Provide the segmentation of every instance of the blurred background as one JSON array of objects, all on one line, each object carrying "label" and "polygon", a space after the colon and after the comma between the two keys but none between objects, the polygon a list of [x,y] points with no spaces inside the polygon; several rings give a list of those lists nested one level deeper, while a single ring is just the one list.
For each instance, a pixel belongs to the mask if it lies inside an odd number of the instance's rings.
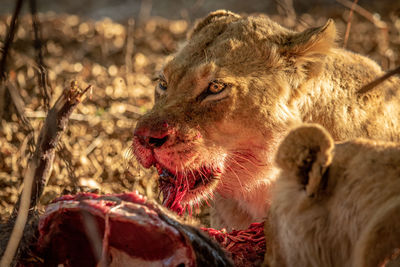
[{"label": "blurred background", "polygon": [[[292,5],[295,11],[300,14],[305,13],[316,14],[330,10],[343,8],[342,1],[338,2],[335,0],[288,0],[284,1],[272,0],[265,0],[263,1],[251,0],[244,1],[238,0],[145,0],[62,0],[58,1],[48,0],[38,0],[37,4],[41,12],[45,12],[52,11],[56,13],[63,13],[74,14],[86,19],[93,19],[98,20],[107,17],[115,21],[120,22],[133,17],[137,18],[141,15],[158,16],[170,19],[183,19],[192,21],[197,18],[204,16],[211,11],[218,9],[226,9],[240,13],[244,12],[249,13],[260,12],[270,14],[278,13],[278,5]],[[392,12],[399,12],[400,4],[398,0],[359,0],[358,4],[373,13],[385,16]],[[14,5],[14,0],[2,0],[2,6],[0,12],[4,14],[12,12]]]},{"label": "blurred background", "polygon": [[[344,37],[353,1],[343,0],[274,0],[219,1],[205,0],[138,0],[134,1],[122,0],[111,1],[103,0],[72,0],[66,1],[36,0],[44,66],[50,95],[49,100],[51,105],[72,80],[77,80],[82,88],[89,84],[94,85],[94,90],[72,115],[67,129],[58,147],[53,170],[40,205],[45,204],[63,193],[74,193],[81,190],[108,193],[134,190],[153,198],[159,198],[154,171],[141,168],[132,157],[129,147],[137,119],[152,106],[154,85],[152,79],[168,57],[185,41],[186,34],[197,19],[216,9],[227,9],[239,13],[266,13],[281,24],[296,30],[324,24],[329,17],[334,19],[339,32],[338,45],[368,56],[377,61],[386,71],[400,65],[400,1],[386,1],[359,0],[355,6],[348,38]],[[5,84],[0,85],[0,218],[5,221],[17,199],[27,162],[46,114],[44,107],[44,95],[38,80],[40,68],[37,63],[37,54],[34,47],[34,33],[27,0],[25,1],[7,63],[8,80],[18,94],[11,96]],[[3,47],[16,1],[0,0],[0,47]]]}]

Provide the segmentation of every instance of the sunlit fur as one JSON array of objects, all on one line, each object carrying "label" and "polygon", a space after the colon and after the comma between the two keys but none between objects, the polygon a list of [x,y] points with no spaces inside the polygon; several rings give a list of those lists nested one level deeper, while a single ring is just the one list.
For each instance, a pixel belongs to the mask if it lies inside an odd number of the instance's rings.
[{"label": "sunlit fur", "polygon": [[[154,108],[139,120],[136,131],[158,136],[168,133],[169,138],[162,146],[154,149],[154,154],[138,142],[134,142],[134,154],[145,167],[149,167],[154,161],[164,166],[171,172],[189,172],[202,166],[220,164],[222,172],[218,183],[190,199],[191,203],[214,194],[214,200],[211,221],[213,227],[246,228],[251,222],[262,221],[269,206],[270,186],[276,178],[277,169],[274,165],[274,155],[281,140],[292,127],[302,122],[315,122],[324,125],[336,141],[360,136],[390,140],[398,140],[399,118],[399,90],[394,90],[398,78],[393,78],[366,95],[359,96],[356,92],[363,85],[384,73],[376,63],[367,58],[336,47],[335,43],[336,31],[334,23],[330,20],[324,26],[308,29],[303,32],[294,32],[279,25],[265,16],[254,16],[244,17],[225,11],[215,11],[200,21],[189,36],[188,42],[165,65],[161,71],[165,80],[167,89],[161,94],[156,92]],[[204,92],[213,80],[227,85],[219,95],[204,96]]]},{"label": "sunlit fur", "polygon": [[[272,189],[272,202],[265,226],[267,245],[265,264],[270,267],[301,266],[330,266],[375,267],[380,265],[400,248],[400,145],[396,143],[359,139],[335,144],[329,133],[319,125],[307,124],[294,130],[284,139],[277,153],[277,163],[282,170]],[[400,258],[396,264],[387,266],[398,266]]]}]

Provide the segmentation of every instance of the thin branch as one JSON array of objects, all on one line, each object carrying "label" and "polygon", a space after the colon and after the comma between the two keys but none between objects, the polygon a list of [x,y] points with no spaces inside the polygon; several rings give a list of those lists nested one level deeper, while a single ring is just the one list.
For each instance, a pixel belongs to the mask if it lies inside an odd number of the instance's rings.
[{"label": "thin branch", "polygon": [[3,116],[4,111],[6,102],[6,86],[1,81],[1,77],[0,79],[0,121]]},{"label": "thin branch", "polygon": [[354,11],[354,9],[357,4],[358,0],[354,0],[354,1],[350,10],[350,11],[347,23],[345,35],[343,45],[344,49],[347,45],[348,39],[350,31],[352,18]]},{"label": "thin branch", "polygon": [[152,0],[141,0],[141,3],[138,17],[138,21],[141,26],[145,21],[147,21],[148,20],[151,14],[152,8]]},{"label": "thin branch", "polygon": [[27,119],[25,111],[25,104],[19,92],[13,82],[12,83],[10,80],[6,81],[6,86],[10,95],[14,105],[17,111],[17,115],[19,119],[22,123],[24,129],[28,134],[29,141],[28,142],[30,155],[33,153],[34,149],[34,130],[29,120]]},{"label": "thin branch", "polygon": [[289,18],[294,21],[296,20],[296,13],[294,9],[293,2],[293,0],[274,0],[277,6],[278,13],[280,13],[280,15],[283,15]]},{"label": "thin branch", "polygon": [[30,11],[31,13],[32,24],[34,32],[34,46],[36,53],[36,61],[38,66],[39,78],[38,76],[39,85],[43,92],[43,96],[46,112],[49,108],[50,96],[49,91],[47,85],[47,68],[45,64],[44,65],[42,46],[41,34],[40,27],[40,23],[37,15],[37,11],[36,0],[29,0]]},{"label": "thin branch", "polygon": [[50,175],[55,154],[55,149],[62,133],[66,128],[70,115],[76,107],[81,101],[82,97],[92,86],[88,86],[84,91],[79,89],[76,82],[71,82],[71,88],[63,92],[54,105],[49,111],[47,115],[46,120],[40,132],[36,149],[32,157],[28,163],[27,171],[24,178],[24,185],[22,193],[16,207],[18,211],[17,218],[6,249],[0,263],[1,267],[9,266],[12,261],[17,250],[22,237],[26,222],[28,218],[29,209],[36,206],[37,202],[44,190],[44,188]]},{"label": "thin branch", "polygon": [[23,4],[23,0],[17,0],[13,15],[10,24],[6,37],[2,51],[2,57],[0,63],[0,80],[5,80],[6,76],[6,66],[8,53],[12,43],[18,26],[17,21]]},{"label": "thin branch", "polygon": [[34,169],[32,169],[30,165],[28,168],[24,178],[24,187],[21,196],[20,200],[20,204],[16,220],[5,251],[2,258],[0,262],[0,267],[6,267],[10,266],[15,254],[17,250],[24,231],[25,226],[28,219],[29,207],[30,200],[31,196],[31,192],[30,188],[32,187],[34,174]]},{"label": "thin branch", "polygon": [[132,60],[133,56],[134,48],[134,36],[135,22],[132,18],[128,20],[127,33],[126,39],[125,60],[125,69],[128,88],[132,88],[133,87],[134,79],[132,74],[133,68]]},{"label": "thin branch", "polygon": [[60,142],[60,146],[57,152],[60,156],[61,159],[64,163],[66,167],[68,174],[69,179],[72,180],[73,184],[76,185],[78,180],[74,170],[73,165],[71,159],[71,152],[65,148],[65,143]]},{"label": "thin branch", "polygon": [[56,147],[60,137],[67,125],[71,113],[80,102],[82,97],[91,87],[90,85],[84,90],[79,89],[76,81],[71,83],[71,88],[63,93],[49,111],[45,122],[38,139],[38,146],[32,159],[36,167],[30,207],[34,207],[42,194],[45,186],[50,175]]},{"label": "thin branch", "polygon": [[400,74],[400,66],[388,72],[382,76],[376,79],[370,83],[364,86],[359,90],[358,89],[357,94],[364,94],[368,92],[392,76],[398,74]]},{"label": "thin branch", "polygon": [[[354,9],[355,12],[362,16],[371,22],[378,28],[385,30],[389,29],[388,28],[386,23],[375,16],[370,12],[363,8],[357,4],[355,4],[354,3],[348,0],[337,0],[335,1],[350,9]],[[354,8],[353,7],[353,3],[354,5]]]}]

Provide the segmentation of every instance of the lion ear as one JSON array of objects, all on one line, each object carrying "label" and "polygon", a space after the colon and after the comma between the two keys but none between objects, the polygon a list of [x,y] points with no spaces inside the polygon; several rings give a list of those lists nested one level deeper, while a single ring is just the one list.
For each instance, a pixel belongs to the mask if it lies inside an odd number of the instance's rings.
[{"label": "lion ear", "polygon": [[225,10],[217,10],[215,11],[210,13],[204,18],[197,22],[195,26],[191,32],[189,33],[188,38],[189,40],[202,29],[209,24],[218,20],[229,22],[235,19],[242,18],[238,14]]},{"label": "lion ear", "polygon": [[329,19],[325,25],[320,27],[306,29],[305,31],[298,33],[291,34],[282,46],[281,53],[284,56],[289,58],[297,67],[302,66],[307,69],[311,69],[317,65],[321,65],[320,63],[325,56],[330,53],[331,49],[335,46],[336,32],[336,27],[333,20]]},{"label": "lion ear", "polygon": [[291,131],[279,146],[276,158],[276,161],[279,167],[283,169],[287,173],[292,173],[288,177],[295,177],[297,183],[304,186],[307,196],[312,197],[321,189],[325,186],[323,177],[331,162],[334,145],[333,139],[324,128],[316,124],[305,124]]}]

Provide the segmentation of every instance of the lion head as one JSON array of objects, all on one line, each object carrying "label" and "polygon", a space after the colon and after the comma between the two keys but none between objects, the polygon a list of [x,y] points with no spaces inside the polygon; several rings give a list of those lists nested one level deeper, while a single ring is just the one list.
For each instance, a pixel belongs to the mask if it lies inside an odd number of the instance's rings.
[{"label": "lion head", "polygon": [[[309,29],[299,33],[282,27],[265,16],[251,17],[243,17],[227,11],[217,11],[210,14],[198,23],[189,36],[186,45],[164,66],[159,76],[159,82],[155,88],[155,106],[138,121],[133,140],[133,150],[140,163],[145,167],[155,166],[160,174],[160,180],[166,201],[175,206],[177,198],[181,204],[192,204],[209,197],[215,192],[230,198],[242,198],[255,187],[270,183],[267,178],[273,162],[272,156],[279,142],[290,125],[301,120],[296,108],[290,107],[290,99],[296,98],[296,91],[292,88],[297,88],[318,72],[320,64],[334,42],[335,28],[331,20],[323,27]],[[264,214],[264,207],[259,206],[254,213]]]}]

